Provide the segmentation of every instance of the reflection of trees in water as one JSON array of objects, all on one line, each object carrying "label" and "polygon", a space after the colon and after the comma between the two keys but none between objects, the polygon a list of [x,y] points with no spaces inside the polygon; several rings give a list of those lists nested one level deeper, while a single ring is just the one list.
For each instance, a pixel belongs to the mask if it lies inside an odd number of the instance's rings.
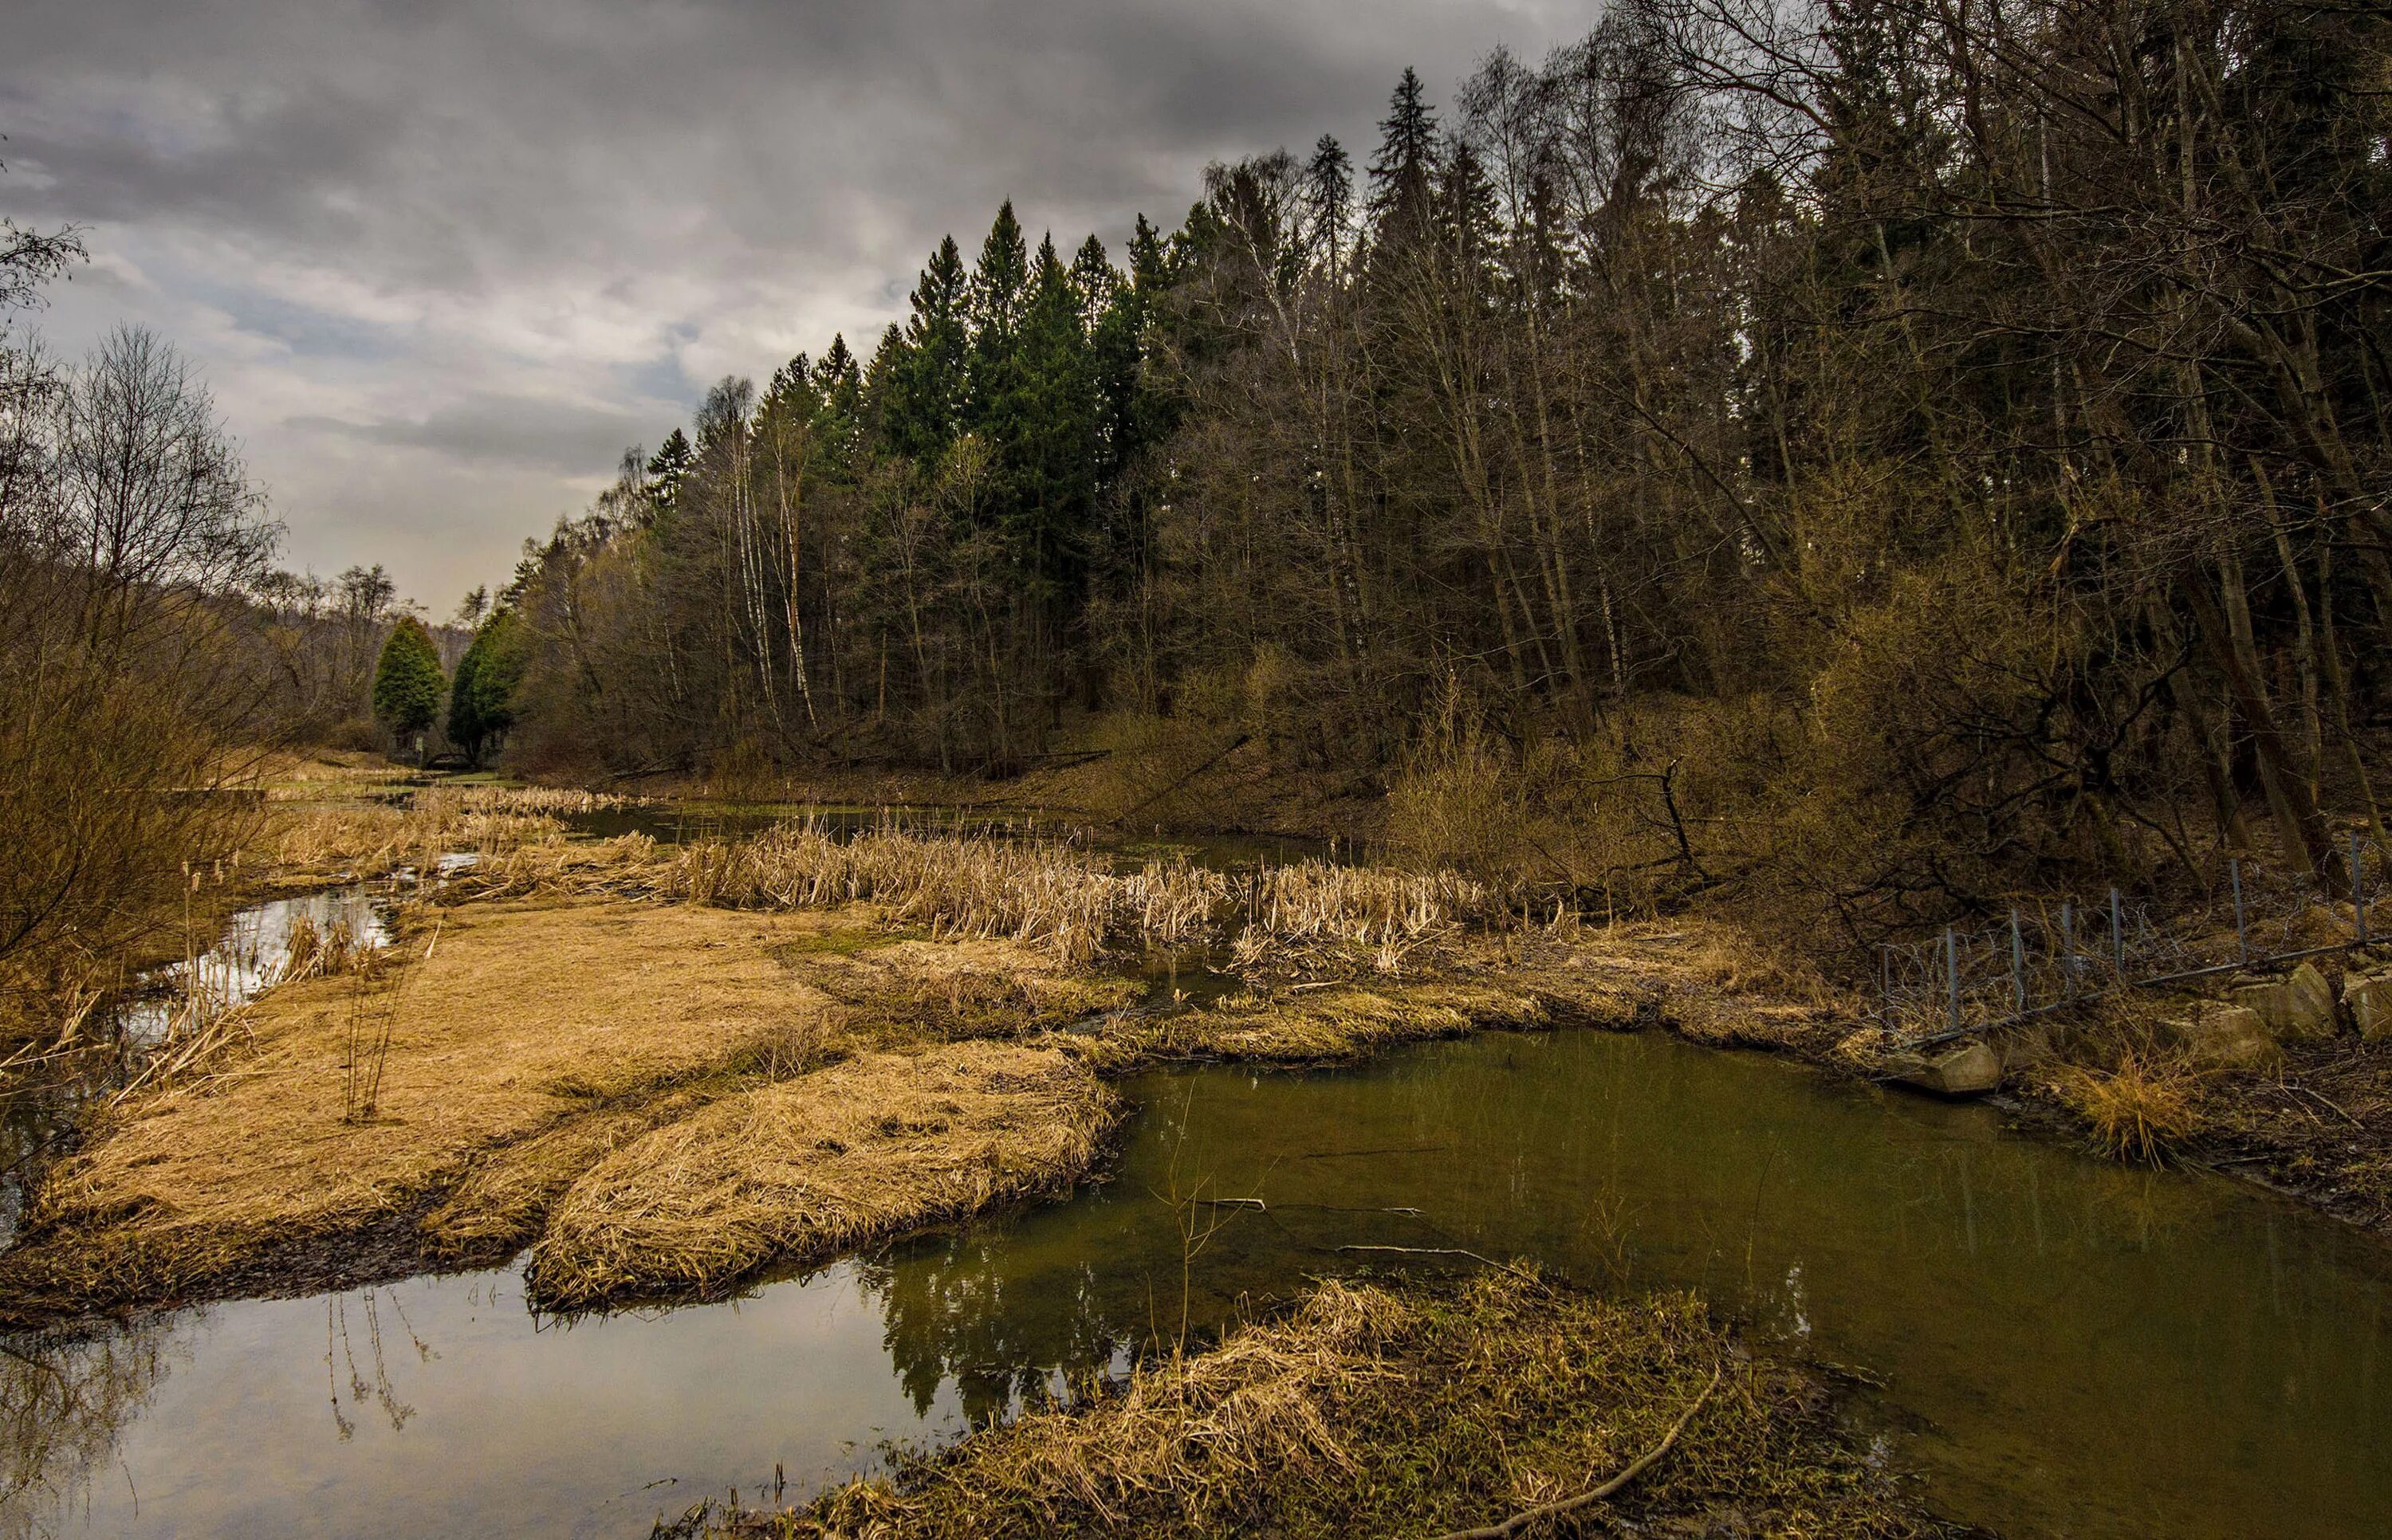
[{"label": "reflection of trees in water", "polygon": [[433,1361],[438,1354],[415,1333],[396,1291],[367,1289],[357,1295],[354,1315],[349,1295],[327,1296],[327,1350],[324,1356],[331,1391],[332,1408],[338,1436],[344,1443],[354,1435],[356,1425],[342,1408],[340,1372],[345,1367],[352,1407],[372,1401],[396,1432],[414,1416],[414,1407],[399,1400],[391,1380],[384,1337],[383,1295],[393,1318],[422,1363]]},{"label": "reflection of trees in water", "polygon": [[46,1342],[26,1339],[0,1342],[0,1536],[14,1537],[47,1534],[80,1495],[87,1493],[113,1456],[120,1436],[149,1401],[181,1353],[177,1324],[153,1322],[77,1339]]},{"label": "reflection of trees in water", "polygon": [[917,1414],[927,1415],[943,1378],[955,1378],[967,1417],[976,1423],[1002,1415],[1019,1402],[1049,1393],[1058,1371],[1068,1384],[1106,1367],[1128,1342],[1115,1331],[1100,1295],[1098,1274],[1086,1261],[1058,1266],[1026,1265],[1002,1232],[982,1232],[919,1245],[894,1258],[864,1264],[861,1282],[883,1301],[886,1348]]}]

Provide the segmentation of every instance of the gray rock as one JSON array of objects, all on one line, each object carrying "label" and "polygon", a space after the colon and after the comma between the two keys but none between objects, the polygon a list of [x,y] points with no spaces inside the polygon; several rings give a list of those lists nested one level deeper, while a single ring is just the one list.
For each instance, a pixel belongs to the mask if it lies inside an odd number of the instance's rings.
[{"label": "gray rock", "polygon": [[2191,1057],[2203,1066],[2229,1068],[2255,1068],[2273,1063],[2282,1055],[2277,1039],[2258,1012],[2244,1006],[2202,1002],[2190,1018],[2169,1023]]},{"label": "gray rock", "polygon": [[2328,1038],[2334,1034],[2336,1023],[2334,993],[2326,979],[2312,963],[2303,962],[2288,977],[2239,983],[2230,991],[2233,1004],[2256,1012],[2276,1038]]},{"label": "gray rock", "polygon": [[1889,1065],[1896,1078],[1903,1082],[1944,1097],[1964,1097],[1983,1094],[1996,1089],[2001,1081],[2001,1064],[1993,1050],[1982,1042],[1970,1041],[1932,1055],[1908,1054],[1896,1056]]},{"label": "gray rock", "polygon": [[2344,997],[2362,1039],[2372,1042],[2392,1039],[2392,969],[2363,976],[2352,976],[2346,979]]}]

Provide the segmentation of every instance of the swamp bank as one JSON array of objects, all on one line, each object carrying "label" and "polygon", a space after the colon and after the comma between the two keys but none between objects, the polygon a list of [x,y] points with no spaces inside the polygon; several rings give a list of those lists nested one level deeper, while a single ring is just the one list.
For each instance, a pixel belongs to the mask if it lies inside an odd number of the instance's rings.
[{"label": "swamp bank", "polygon": [[[1684,1328],[1772,1419],[1751,1467],[1696,1467],[1624,1497],[1670,1518],[1789,1532],[1922,1534],[1930,1513],[2016,1534],[2237,1535],[2276,1521],[2274,1493],[2297,1484],[2346,1533],[2392,1510],[2368,1450],[2382,1441],[2383,1255],[2376,1245],[2224,1183],[2089,1160],[2006,1128],[2005,1114],[1879,1089],[1845,997],[1814,976],[1712,925],[1505,920],[1467,878],[1310,861],[1223,871],[1161,850],[1128,857],[1050,839],[791,825],[746,835],[567,837],[566,819],[525,806],[464,861],[389,892],[389,945],[304,969],[231,1015],[212,1051],[98,1112],[46,1181],[0,1276],[28,1374],[8,1391],[20,1514],[84,1503],[86,1534],[141,1530],[87,1472],[120,1458],[173,1521],[301,1534],[321,1521],[254,1493],[228,1508],[208,1476],[267,1436],[317,1490],[355,1488],[367,1513],[448,1482],[442,1524],[488,1534],[626,1534],[711,1493],[843,1489],[788,1522],[941,1525],[939,1470],[1004,1492],[1029,1449],[1134,1444],[1105,1410],[1218,1391],[1225,1417],[1254,1401],[1203,1350],[1295,1329],[1329,1281],[1383,1292],[1403,1326],[1365,1352],[1391,1378],[1338,1389],[1332,1423],[1398,1407],[1401,1375],[1438,1358],[1423,1323],[1468,1319],[1461,1276],[1514,1257],[1609,1332],[1691,1290],[1739,1324]],[[1158,1444],[1051,1516],[1092,1528],[1138,1493],[1172,1493],[1190,1533],[1262,1519],[1298,1534],[1404,1497],[1401,1480],[1322,1460],[1280,1491],[1242,1495]],[[1420,1523],[1488,1523],[1538,1494],[1566,1496],[1564,1470],[1504,1433],[1519,1458],[1471,1464],[1472,1513],[1423,1512]],[[1583,1434],[1612,1453],[1684,1406],[1683,1383],[1592,1388]],[[1019,1417],[1031,1431],[941,1454],[960,1433]],[[160,1438],[218,1418],[231,1443]],[[1670,1032],[1489,1030],[1665,1023]],[[320,1447],[328,1364],[339,1450]],[[1775,1056],[1714,1054],[1678,1040],[1777,1049]]]},{"label": "swamp bank", "polygon": [[800,1509],[742,1514],[709,1503],[658,1534],[683,1536],[932,1537],[1138,1534],[1192,1536],[1409,1534],[1496,1540],[1521,1534],[1605,1533],[1625,1522],[1684,1532],[1889,1539],[1959,1533],[1922,1516],[1915,1489],[1869,1459],[1826,1415],[1820,1381],[1752,1355],[1685,1296],[1611,1302],[1547,1280],[1529,1268],[1500,1264],[1462,1284],[1396,1286],[1324,1281],[1272,1319],[1239,1326],[1211,1349],[1148,1362],[1073,1404],[1042,1406],[968,1436],[942,1455],[904,1460],[890,1476],[848,1483]]},{"label": "swamp bank", "polygon": [[9,1513],[52,1534],[371,1535],[400,1513],[422,1532],[634,1536],[710,1495],[754,1509],[783,1478],[786,1502],[895,1469],[889,1444],[932,1454],[969,1430],[1049,1404],[1298,1303],[1324,1277],[1394,1289],[1466,1280],[1493,1257],[1628,1304],[1653,1293],[1694,1292],[1736,1326],[1750,1352],[1837,1386],[1832,1410],[1867,1460],[1922,1476],[1926,1509],[2009,1535],[2102,1540],[2336,1540],[2386,1525],[2392,1271],[2372,1238],[2238,1183],[2126,1167],[2014,1132],[1997,1110],[1830,1081],[1784,1058],[1698,1049],[1665,1032],[1488,1032],[1407,1046],[1346,1068],[1165,1065],[1116,1082],[1130,1114],[1098,1172],[1062,1200],[1010,1208],[812,1268],[763,1270],[724,1302],[558,1316],[531,1308],[520,1262],[302,1296],[237,1300],[9,1339],[32,1364],[0,1362],[7,1399],[47,1443],[13,1448]]}]

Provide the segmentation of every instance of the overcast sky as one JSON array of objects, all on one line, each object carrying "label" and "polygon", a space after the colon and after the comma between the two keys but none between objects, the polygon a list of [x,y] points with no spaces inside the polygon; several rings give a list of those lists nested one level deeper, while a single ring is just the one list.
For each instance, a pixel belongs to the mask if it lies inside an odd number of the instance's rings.
[{"label": "overcast sky", "polygon": [[437,615],[474,584],[503,579],[522,538],[586,506],[628,443],[654,446],[723,372],[763,375],[842,330],[861,354],[903,306],[925,253],[948,230],[972,252],[1002,198],[1067,249],[1092,228],[1119,249],[1137,213],[1175,226],[1206,162],[1338,133],[1362,160],[1399,70],[1413,63],[1438,95],[1498,43],[1531,58],[1592,25],[1594,6],[1556,0],[835,0],[710,4],[570,0],[472,5],[423,0],[9,0],[0,19],[0,213],[32,225],[83,224],[92,255],[35,323],[70,353],[121,319],[155,327],[199,361],[288,533],[285,563],[324,574],[375,560]]}]

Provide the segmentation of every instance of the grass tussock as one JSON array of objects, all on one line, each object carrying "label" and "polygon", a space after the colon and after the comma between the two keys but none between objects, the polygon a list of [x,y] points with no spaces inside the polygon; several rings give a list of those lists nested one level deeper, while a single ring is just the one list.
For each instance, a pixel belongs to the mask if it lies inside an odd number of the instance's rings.
[{"label": "grass tussock", "polygon": [[628,1144],[583,1175],[557,1202],[526,1274],[535,1301],[552,1308],[579,1308],[627,1298],[719,1294],[772,1260],[818,1257],[1067,1185],[1089,1169],[1120,1110],[1117,1097],[1084,1068],[1054,1050],[979,1042],[912,1054],[875,1054],[715,1102],[701,1112]]},{"label": "grass tussock", "polygon": [[1580,1532],[1546,1523],[1538,1533],[1611,1532],[1625,1519],[1639,1532],[1889,1540],[1940,1533],[1894,1478],[1850,1446],[1830,1425],[1814,1386],[1789,1369],[1745,1356],[1729,1333],[1684,1295],[1618,1303],[1547,1284],[1527,1270],[1490,1272],[1462,1285],[1393,1288],[1327,1281],[1283,1316],[1234,1330],[1216,1349],[1138,1366],[1124,1385],[974,1433],[946,1454],[905,1462],[893,1477],[850,1483],[798,1511],[771,1516],[694,1515],[684,1532],[923,1540],[968,1536],[1148,1535],[1327,1537],[1434,1534],[1482,1526],[1584,1492],[1661,1445],[1683,1418],[1676,1441],[1630,1484],[1585,1511]]},{"label": "grass tussock", "polygon": [[2082,1120],[2096,1145],[2113,1158],[2159,1165],[2206,1130],[2201,1077],[2190,1067],[2167,1057],[2128,1049],[2107,1068],[2060,1065],[2048,1075],[2046,1087],[2060,1105]]}]

